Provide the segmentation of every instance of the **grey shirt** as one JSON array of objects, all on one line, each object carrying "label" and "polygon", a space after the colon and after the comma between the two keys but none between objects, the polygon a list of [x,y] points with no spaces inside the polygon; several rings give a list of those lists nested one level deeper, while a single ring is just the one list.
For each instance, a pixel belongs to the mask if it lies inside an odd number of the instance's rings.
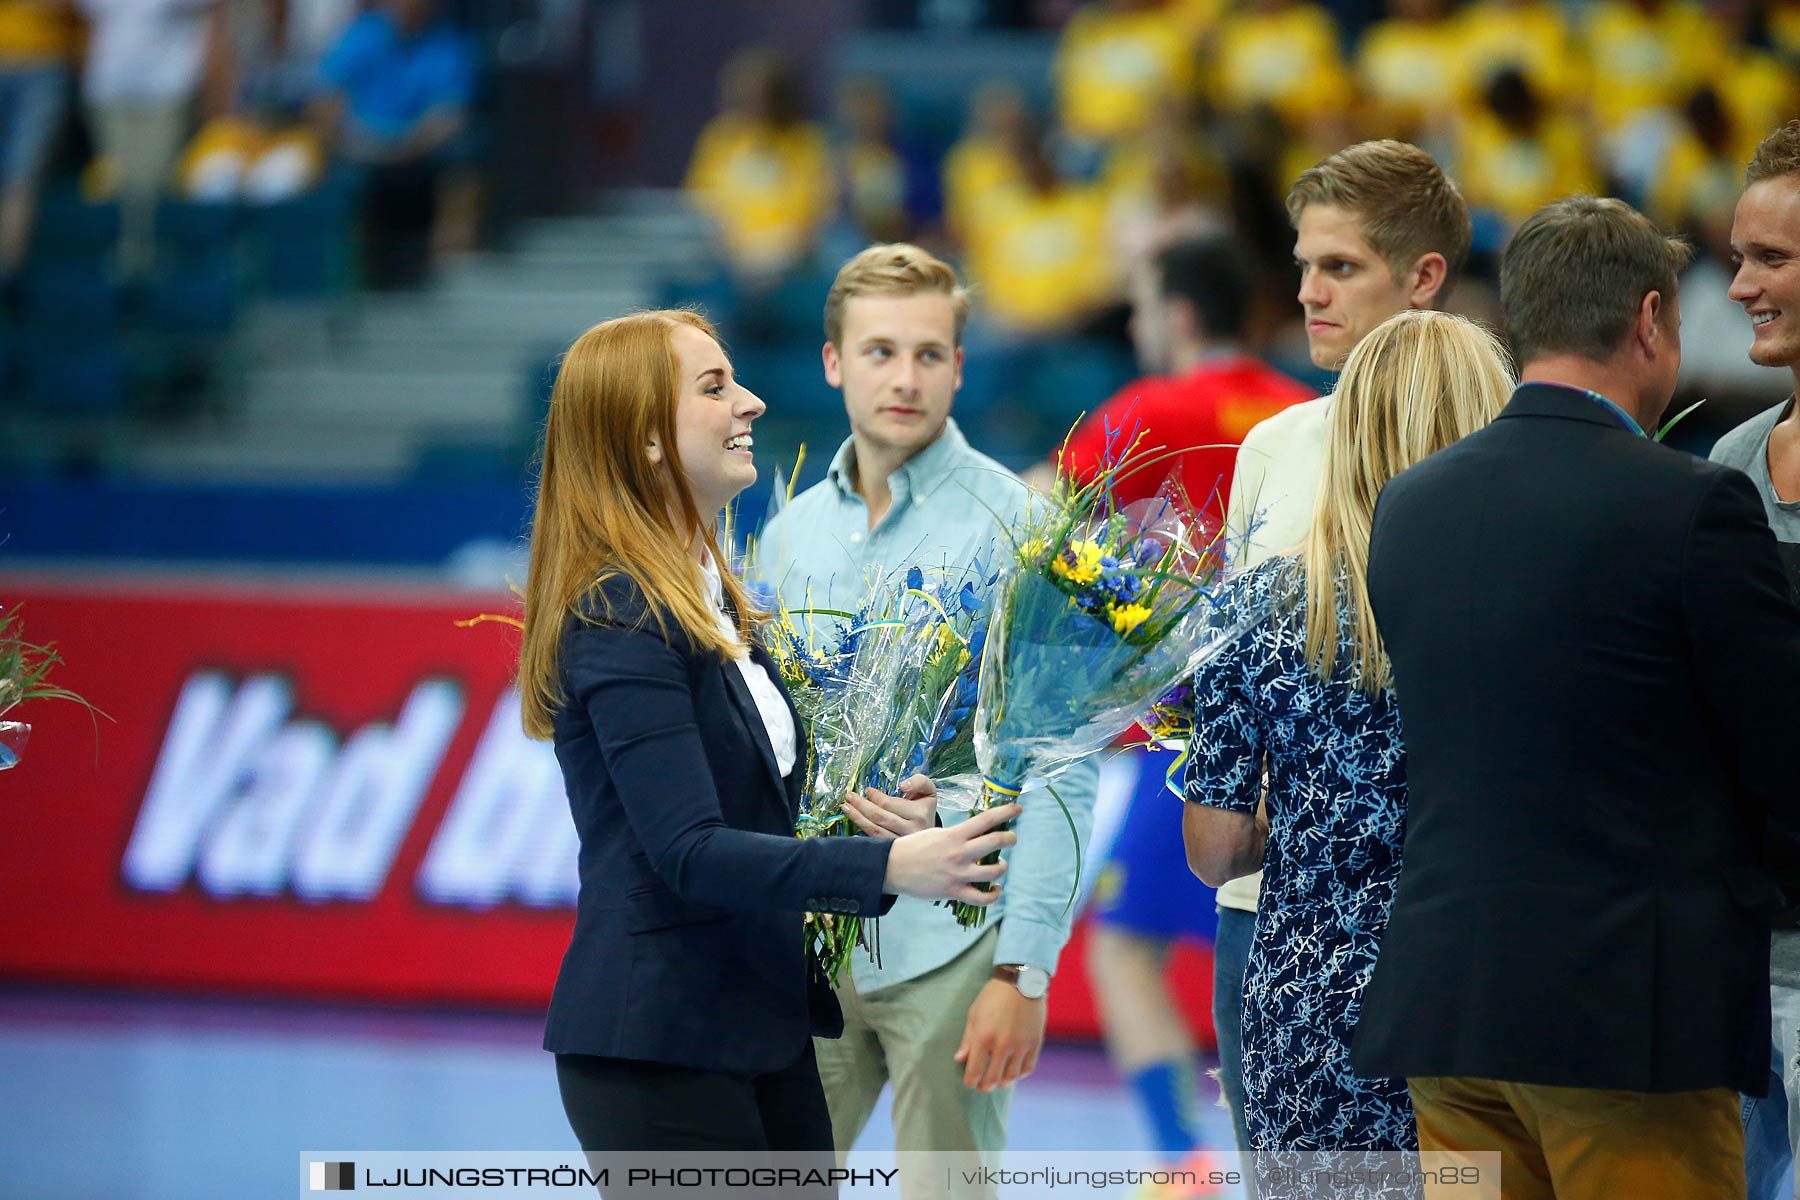
[{"label": "grey shirt", "polygon": [[1768,464],[1768,444],[1773,429],[1791,410],[1795,402],[1793,396],[1743,423],[1720,438],[1709,455],[1712,461],[1736,468],[1749,475],[1762,498],[1769,523],[1778,541],[1787,545],[1800,544],[1800,497],[1783,501],[1775,491]]},{"label": "grey shirt", "polygon": [[[1800,497],[1786,501],[1777,496],[1768,465],[1768,444],[1772,430],[1790,411],[1795,402],[1792,396],[1733,429],[1718,440],[1710,454],[1711,460],[1746,472],[1762,498],[1767,519],[1780,545],[1783,561],[1796,596],[1800,600]],[[1779,918],[1772,948],[1772,981],[1787,987],[1800,986],[1800,910],[1790,909]]]}]

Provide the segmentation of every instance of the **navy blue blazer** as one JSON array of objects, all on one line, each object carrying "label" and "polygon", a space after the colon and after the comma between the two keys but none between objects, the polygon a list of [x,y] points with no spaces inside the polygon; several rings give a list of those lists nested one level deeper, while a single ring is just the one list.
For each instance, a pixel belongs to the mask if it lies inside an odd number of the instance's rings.
[{"label": "navy blue blazer", "polygon": [[[560,674],[566,702],[554,718],[554,744],[580,840],[576,929],[556,982],[543,1043],[548,1051],[624,1058],[747,1075],[776,1071],[797,1061],[814,1035],[840,1035],[841,1015],[829,988],[809,974],[801,927],[805,910],[876,916],[893,901],[882,892],[890,841],[859,837],[799,840],[793,833],[803,783],[799,767],[783,779],[753,699],[736,665],[693,647],[672,619],[661,632],[635,582],[619,575],[603,583],[602,624],[570,617],[560,644]],[[780,681],[767,652],[753,644],[752,657]]]},{"label": "navy blue blazer", "polygon": [[1787,593],[1760,498],[1744,474],[1636,437],[1583,392],[1537,383],[1521,385],[1499,419],[1390,480],[1376,506],[1366,581],[1393,670],[1407,753],[1408,802],[1399,887],[1354,1037],[1352,1063],[1363,1076],[1466,1076],[1543,1085],[1659,1092],[1727,1087],[1760,1095],[1769,1079],[1769,916],[1781,897],[1776,884],[1800,882],[1782,849],[1800,830],[1792,745],[1800,717],[1800,613]]}]

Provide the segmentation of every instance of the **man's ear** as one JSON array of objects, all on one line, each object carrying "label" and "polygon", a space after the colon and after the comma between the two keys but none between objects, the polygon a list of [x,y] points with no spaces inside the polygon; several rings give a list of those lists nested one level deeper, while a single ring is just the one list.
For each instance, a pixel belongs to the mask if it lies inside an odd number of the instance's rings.
[{"label": "man's ear", "polygon": [[841,389],[842,385],[841,360],[838,347],[828,340],[822,347],[821,355],[824,374],[827,383],[830,387]]},{"label": "man's ear", "polygon": [[1663,328],[1663,299],[1659,290],[1651,290],[1644,295],[1633,323],[1633,333],[1640,347],[1648,358],[1666,349],[1665,342],[1669,332]]},{"label": "man's ear", "polygon": [[1415,263],[1409,272],[1406,282],[1409,286],[1408,304],[1416,309],[1431,309],[1437,307],[1438,299],[1448,279],[1448,262],[1441,253],[1433,251],[1422,255]]}]

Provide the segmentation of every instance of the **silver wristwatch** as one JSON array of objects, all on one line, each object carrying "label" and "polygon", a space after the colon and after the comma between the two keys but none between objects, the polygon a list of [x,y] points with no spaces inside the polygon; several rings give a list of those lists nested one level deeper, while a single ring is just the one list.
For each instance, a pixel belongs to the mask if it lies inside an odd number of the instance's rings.
[{"label": "silver wristwatch", "polygon": [[1024,998],[1038,1001],[1047,995],[1051,975],[1045,968],[1030,964],[995,964],[995,975],[1012,983]]}]

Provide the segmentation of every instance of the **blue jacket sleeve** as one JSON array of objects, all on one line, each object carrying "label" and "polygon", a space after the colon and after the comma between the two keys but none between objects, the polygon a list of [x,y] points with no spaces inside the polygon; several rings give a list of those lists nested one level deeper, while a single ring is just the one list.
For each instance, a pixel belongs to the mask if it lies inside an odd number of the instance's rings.
[{"label": "blue jacket sleeve", "polygon": [[[571,704],[588,715],[629,824],[657,876],[676,894],[692,902],[731,908],[760,907],[876,915],[884,907],[882,890],[890,841],[865,838],[802,839],[735,828],[726,822],[703,740],[690,675],[691,660],[651,624],[644,628],[575,622],[565,632],[561,649],[563,673]],[[752,761],[743,765],[747,773],[761,768]],[[670,636],[686,647],[671,623]]]}]

